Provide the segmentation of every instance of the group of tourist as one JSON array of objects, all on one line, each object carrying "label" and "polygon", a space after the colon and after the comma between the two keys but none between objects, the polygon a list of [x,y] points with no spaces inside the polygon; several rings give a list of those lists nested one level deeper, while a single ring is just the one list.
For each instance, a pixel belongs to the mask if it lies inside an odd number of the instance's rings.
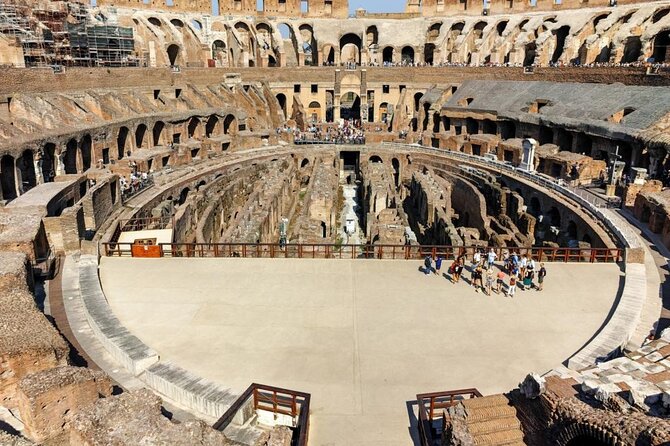
[{"label": "group of tourist", "polygon": [[[455,258],[444,274],[452,283],[459,283],[464,270],[470,269],[471,274],[469,284],[477,292],[481,291],[488,295],[503,293],[505,296],[514,297],[517,289],[522,291],[534,289],[541,292],[547,272],[544,263],[537,264],[533,258],[527,254],[521,255],[513,251],[511,253],[505,250],[497,266],[498,256],[494,249],[490,248],[486,254],[483,250],[476,249],[470,261],[469,268],[465,265],[469,261],[464,253]],[[429,255],[424,260],[423,272],[427,276],[431,274],[440,275],[444,260],[440,255],[433,257]]]},{"label": "group of tourist", "polygon": [[[399,62],[391,62],[387,61],[380,63],[373,62],[365,64],[350,62],[344,62],[339,65],[350,70],[356,69],[359,66],[366,67],[511,67],[520,68],[526,66],[522,63],[515,63],[503,62],[499,63],[487,62],[478,63],[458,62],[436,62],[432,63],[424,62],[414,62],[406,60]],[[655,62],[650,60],[648,61],[620,62],[619,63],[601,62],[595,62],[583,64],[578,61],[568,63],[560,62],[551,62],[547,65],[537,64],[532,64],[531,67],[541,67],[554,68],[567,67],[588,68],[611,67],[619,68],[624,67],[650,67],[653,71],[657,71],[661,69],[670,68],[670,63],[662,62]],[[331,62],[324,62],[322,66],[336,66]]]},{"label": "group of tourist", "polygon": [[304,133],[296,129],[294,132],[294,142],[298,144],[303,143],[316,142],[323,143],[346,144],[365,144],[365,136],[361,121],[359,120],[349,119],[351,120],[344,120],[339,126],[324,126],[317,124],[312,124]]},{"label": "group of tourist", "polygon": [[138,172],[135,166],[128,180],[125,175],[120,178],[120,186],[122,195],[127,198],[132,195],[148,186],[151,182],[149,174],[146,172]]}]

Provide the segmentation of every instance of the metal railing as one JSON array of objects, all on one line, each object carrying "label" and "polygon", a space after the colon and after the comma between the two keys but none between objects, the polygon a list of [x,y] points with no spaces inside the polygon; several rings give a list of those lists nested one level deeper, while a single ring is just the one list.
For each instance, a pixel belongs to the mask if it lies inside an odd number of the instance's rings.
[{"label": "metal railing", "polygon": [[[439,440],[445,427],[446,417],[446,409],[455,405],[460,401],[484,396],[477,389],[473,388],[421,394],[416,395],[418,406],[418,429],[422,446],[435,446],[437,440]],[[442,422],[436,428],[434,425],[434,420],[439,420]]]},{"label": "metal railing", "polygon": [[265,385],[252,383],[245,391],[213,425],[214,429],[222,431],[227,427],[240,410],[242,410],[252,397],[253,411],[260,410],[270,412],[276,416],[281,414],[292,417],[295,421],[295,426],[292,444],[296,446],[307,446],[310,422],[309,417],[311,395],[307,393]]},{"label": "metal railing", "polygon": [[[395,245],[386,245],[303,244],[232,243],[159,243],[160,257],[188,257],[207,258],[211,257],[230,258],[297,258],[320,259],[374,259],[397,260],[420,260],[428,256],[435,258],[439,256],[445,259],[454,259],[460,256],[471,258],[477,250],[484,253],[490,249],[481,246]],[[518,248],[496,247],[492,248],[500,260],[506,253],[516,252],[521,255],[527,254],[536,261],[561,262],[614,263],[622,260],[623,250],[618,248],[578,248],[556,247],[528,247]],[[133,243],[103,243],[105,256],[132,256]]]},{"label": "metal railing", "polygon": [[637,238],[628,227],[620,226],[606,213],[606,206],[602,206],[602,202],[597,200],[589,200],[556,180],[550,181],[540,175],[522,170],[504,162],[489,159],[485,157],[444,149],[440,149],[416,144],[408,144],[393,142],[382,142],[381,145],[395,147],[402,150],[413,149],[420,149],[427,152],[438,153],[442,155],[482,166],[490,170],[496,170],[500,173],[504,172],[527,180],[538,185],[556,192],[579,204],[605,225],[621,242],[625,247],[637,246]]}]

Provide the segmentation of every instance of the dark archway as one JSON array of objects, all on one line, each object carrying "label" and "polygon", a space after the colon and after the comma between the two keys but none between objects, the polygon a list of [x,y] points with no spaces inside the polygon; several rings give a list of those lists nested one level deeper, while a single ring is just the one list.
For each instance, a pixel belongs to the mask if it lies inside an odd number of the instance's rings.
[{"label": "dark archway", "polygon": [[535,42],[534,41],[525,45],[525,52],[523,66],[532,66],[534,63],[536,57],[536,53],[537,47]]},{"label": "dark archway", "polygon": [[230,134],[231,130],[236,130],[235,128],[231,129],[232,124],[236,121],[236,120],[235,116],[231,114],[232,115],[227,115],[224,120],[224,126],[223,124],[224,134]]},{"label": "dark archway", "polygon": [[567,26],[563,26],[552,32],[556,38],[556,44],[554,52],[551,60],[553,63],[557,63],[563,53],[566,39],[570,31],[570,27],[566,25]]},{"label": "dark archway", "polygon": [[180,59],[179,60],[180,52],[180,48],[177,44],[173,44],[168,46],[166,50],[167,52],[169,62],[170,66],[176,66],[178,63]]},{"label": "dark archway", "polygon": [[55,173],[55,152],[56,148],[55,144],[51,143],[47,143],[44,147],[42,151],[42,158],[41,163],[42,175],[44,182],[50,182],[54,181]]},{"label": "dark archway", "polygon": [[549,222],[550,225],[555,227],[560,228],[561,224],[561,218],[560,213],[556,207],[552,207],[549,211],[547,215]]},{"label": "dark archway", "polygon": [[187,134],[189,139],[192,138],[196,138],[199,136],[200,124],[200,120],[196,117],[192,117],[189,122],[187,128]]},{"label": "dark archway", "polygon": [[472,118],[468,117],[467,119],[466,117],[466,129],[468,134],[478,134],[479,132],[479,125],[478,121]]},{"label": "dark archway", "polygon": [[343,63],[352,63],[350,62],[360,63],[361,43],[361,38],[357,35],[352,33],[348,33],[343,36],[340,40],[340,61]]},{"label": "dark archway", "polygon": [[77,174],[77,144],[76,140],[72,139],[66,144],[66,151],[64,157],[64,166],[66,174]]},{"label": "dark archway", "polygon": [[0,185],[2,188],[2,197],[6,200],[11,200],[17,198],[15,165],[14,158],[9,155],[4,155],[0,160]]},{"label": "dark archway", "polygon": [[432,43],[426,43],[424,47],[424,62],[427,64],[432,65],[434,62],[434,57],[435,45]]},{"label": "dark archway", "polygon": [[566,446],[611,446],[611,444],[603,441],[595,437],[590,435],[584,434],[577,436],[572,439],[566,443]]},{"label": "dark archway", "polygon": [[82,171],[85,171],[91,167],[92,149],[92,139],[90,134],[86,134],[80,142],[79,147],[81,153],[82,167]]},{"label": "dark archway", "polygon": [[140,149],[144,146],[145,138],[147,131],[147,126],[144,124],[140,124],[137,128],[135,134],[135,148]]},{"label": "dark archway", "polygon": [[383,160],[377,155],[373,155],[369,157],[369,162],[374,163],[383,163]]},{"label": "dark archway", "polygon": [[352,92],[347,92],[342,95],[340,102],[340,114],[341,118],[346,120],[349,119],[360,120],[360,107],[361,101],[360,97],[356,94]]},{"label": "dark archway", "polygon": [[623,55],[621,61],[623,63],[627,63],[636,62],[640,58],[642,46],[641,40],[639,36],[632,36],[627,38],[624,48]]},{"label": "dark archway", "polygon": [[406,46],[402,48],[401,53],[401,60],[403,64],[413,64],[414,62],[414,49],[410,46]]},{"label": "dark archway", "polygon": [[394,48],[390,46],[388,46],[383,49],[382,53],[382,57],[383,63],[387,63],[389,64],[393,62],[393,56]]},{"label": "dark archway", "polygon": [[538,217],[543,214],[542,213],[541,205],[540,200],[536,197],[532,197],[530,201],[530,203],[527,209],[530,214],[536,217]]},{"label": "dark archway", "polygon": [[165,126],[164,122],[160,121],[158,121],[154,124],[152,132],[153,136],[153,145],[156,146],[161,145],[163,142],[163,131],[165,127]]},{"label": "dark archway", "polygon": [[276,94],[276,98],[279,104],[279,106],[283,113],[285,119],[288,119],[287,112],[287,100],[286,96],[282,93]]},{"label": "dark archway", "polygon": [[215,115],[211,115],[208,119],[205,126],[205,136],[208,138],[215,135],[217,133],[217,128],[219,121],[218,117]]},{"label": "dark archway", "polygon": [[655,63],[659,63],[670,62],[670,30],[667,30],[656,35],[653,42],[653,52],[652,56]]},{"label": "dark archway", "polygon": [[420,100],[423,95],[423,93],[419,92],[414,94],[414,111],[417,112],[419,111],[420,105]]},{"label": "dark archway", "polygon": [[117,159],[120,160],[124,158],[125,152],[129,130],[127,127],[121,127],[118,134],[117,139]]},{"label": "dark archway", "polygon": [[32,188],[36,186],[36,177],[34,161],[34,156],[33,151],[28,149],[23,152],[21,156],[17,162],[17,166],[21,173],[21,177],[23,192],[26,192]]}]

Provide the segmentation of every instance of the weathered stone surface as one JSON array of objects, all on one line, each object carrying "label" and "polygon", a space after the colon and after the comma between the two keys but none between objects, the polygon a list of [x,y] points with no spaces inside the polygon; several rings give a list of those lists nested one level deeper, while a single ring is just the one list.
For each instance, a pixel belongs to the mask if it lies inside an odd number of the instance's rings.
[{"label": "weathered stone surface", "polygon": [[22,437],[11,435],[7,433],[0,430],[0,445],[5,446],[30,446],[35,444]]},{"label": "weathered stone surface", "polygon": [[532,373],[527,375],[523,382],[519,386],[521,392],[526,398],[533,399],[539,397],[545,390],[545,379],[536,373]]},{"label": "weathered stone surface", "polygon": [[262,434],[256,442],[254,446],[291,446],[292,437],[293,433],[291,429],[285,426],[276,426],[271,430]]},{"label": "weathered stone surface", "polygon": [[179,424],[173,423],[161,414],[161,399],[146,389],[125,393],[118,396],[101,399],[94,403],[67,417],[70,428],[70,446],[99,446],[111,444],[118,446],[155,445],[192,446],[230,446],[236,444],[229,440],[220,432],[214,430],[201,421],[191,421]]},{"label": "weathered stone surface", "polygon": [[63,422],[65,415],[76,412],[80,407],[90,404],[99,398],[110,396],[112,391],[112,382],[106,374],[85,368],[65,366],[42,371],[28,375],[19,382],[17,396],[18,406],[25,429],[26,435],[38,442],[42,441],[60,434],[64,426]]}]

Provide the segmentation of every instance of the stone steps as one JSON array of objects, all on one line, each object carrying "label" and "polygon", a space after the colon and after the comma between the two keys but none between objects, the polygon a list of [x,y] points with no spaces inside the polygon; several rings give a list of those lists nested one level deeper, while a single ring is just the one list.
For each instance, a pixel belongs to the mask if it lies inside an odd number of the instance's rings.
[{"label": "stone steps", "polygon": [[480,421],[471,423],[467,423],[469,431],[474,435],[481,435],[516,429],[519,430],[521,427],[520,421],[514,416],[509,416],[511,417],[498,418],[490,420]]},{"label": "stone steps", "polygon": [[483,397],[460,401],[465,411],[465,422],[475,445],[480,446],[502,446],[523,444],[524,435],[521,429],[521,423],[517,416],[517,411],[510,403],[509,399],[502,394]]}]

